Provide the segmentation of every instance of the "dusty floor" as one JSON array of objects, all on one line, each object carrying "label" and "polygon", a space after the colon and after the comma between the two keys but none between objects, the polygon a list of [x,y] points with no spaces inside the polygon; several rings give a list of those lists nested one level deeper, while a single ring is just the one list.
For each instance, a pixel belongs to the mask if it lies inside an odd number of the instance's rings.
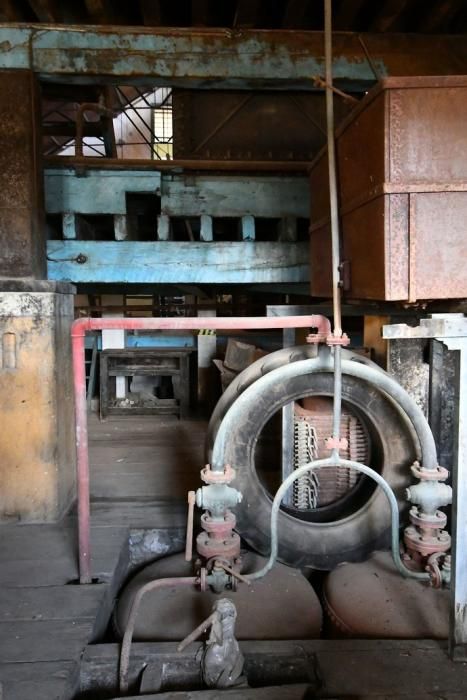
[{"label": "dusty floor", "polygon": [[[76,518],[72,513],[60,525],[36,525],[6,524],[0,528],[0,700],[71,700],[76,693],[80,659],[85,646],[103,635],[116,592],[117,583],[128,565],[128,528],[164,528],[184,535],[186,492],[199,485],[199,469],[203,464],[204,422],[179,422],[175,417],[116,417],[100,423],[95,417],[91,417],[92,566],[98,585],[77,586]],[[443,644],[428,642],[341,642],[319,641],[307,643],[327,676],[328,691],[318,697],[395,698],[461,700],[467,698],[467,665],[449,663]]]},{"label": "dusty floor", "polygon": [[116,417],[101,423],[93,416],[90,421],[90,446],[92,513],[92,571],[101,583],[84,587],[73,584],[78,577],[76,519],[73,513],[58,525],[37,525],[7,524],[0,527],[0,676],[1,700],[70,700],[78,678],[78,662],[85,644],[102,634],[115,593],[111,583],[117,570],[126,566],[124,545],[130,527],[184,527],[186,491],[195,486],[202,461],[205,423],[180,422],[174,417]]}]

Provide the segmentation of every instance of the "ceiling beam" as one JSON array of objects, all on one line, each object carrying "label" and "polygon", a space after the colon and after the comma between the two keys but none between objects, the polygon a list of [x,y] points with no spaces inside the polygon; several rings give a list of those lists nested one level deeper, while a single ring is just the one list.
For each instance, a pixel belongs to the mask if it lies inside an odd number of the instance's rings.
[{"label": "ceiling beam", "polygon": [[284,16],[283,15],[282,25],[284,29],[299,28],[303,23],[309,4],[307,0],[288,0],[285,5]]},{"label": "ceiling beam", "polygon": [[209,23],[209,0],[191,0],[191,18],[193,26],[198,27],[206,27]]},{"label": "ceiling beam", "polygon": [[446,29],[449,25],[450,21],[452,21],[463,5],[463,0],[437,0],[437,1],[431,10],[427,11],[425,15],[419,23],[419,27],[420,31],[433,32]]},{"label": "ceiling beam", "polygon": [[371,31],[381,32],[396,31],[400,29],[398,23],[405,9],[407,10],[408,0],[386,0],[382,5],[373,21],[371,25]]},{"label": "ceiling beam", "polygon": [[163,24],[162,19],[161,0],[139,0],[141,12],[143,19],[144,24],[149,27],[158,27]]},{"label": "ceiling beam", "polygon": [[341,0],[341,2],[337,7],[333,23],[333,29],[340,31],[348,31],[353,28],[356,20],[366,0]]},{"label": "ceiling beam", "polygon": [[[244,30],[237,32],[215,29],[193,29],[105,27],[98,29],[94,27],[22,25],[0,25],[0,68],[31,68],[43,79],[81,84],[104,83],[182,87],[233,89],[314,89],[313,76],[324,76],[323,32],[271,30]],[[378,76],[467,74],[467,43],[464,36],[383,34],[361,34]],[[360,35],[336,32],[334,36],[334,77],[338,85],[356,91],[367,89],[375,79],[360,40]]]},{"label": "ceiling beam", "polygon": [[237,0],[233,23],[233,27],[238,27],[253,28],[258,22],[259,13],[261,8],[261,0]]},{"label": "ceiling beam", "polygon": [[0,4],[0,22],[21,22],[25,19],[20,8],[18,8],[16,0],[3,0]]},{"label": "ceiling beam", "polygon": [[58,17],[57,8],[55,4],[54,0],[28,0],[29,5],[37,17],[39,22],[50,23],[54,23],[58,21]]}]

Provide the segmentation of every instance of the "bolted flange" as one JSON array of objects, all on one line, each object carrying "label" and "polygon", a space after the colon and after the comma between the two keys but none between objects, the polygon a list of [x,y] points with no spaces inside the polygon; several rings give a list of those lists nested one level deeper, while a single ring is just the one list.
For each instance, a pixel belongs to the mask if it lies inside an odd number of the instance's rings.
[{"label": "bolted flange", "polygon": [[241,543],[240,537],[237,533],[233,532],[225,535],[224,539],[220,540],[211,536],[206,532],[201,532],[196,539],[197,550],[200,555],[206,559],[210,559],[213,557],[220,558],[224,558],[231,561],[235,557],[239,556]]}]

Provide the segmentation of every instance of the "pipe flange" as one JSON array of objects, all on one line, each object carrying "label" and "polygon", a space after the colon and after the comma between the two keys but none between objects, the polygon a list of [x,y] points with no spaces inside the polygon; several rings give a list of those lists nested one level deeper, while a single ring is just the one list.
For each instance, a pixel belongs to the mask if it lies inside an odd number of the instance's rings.
[{"label": "pipe flange", "polygon": [[309,344],[316,344],[325,343],[327,339],[327,334],[325,333],[321,333],[317,332],[319,333],[311,333],[306,336],[306,343]]},{"label": "pipe flange", "polygon": [[201,527],[208,533],[218,538],[223,539],[230,535],[236,524],[236,517],[231,511],[227,511],[224,516],[224,520],[217,520],[212,518],[208,513],[204,513],[201,517]]},{"label": "pipe flange", "polygon": [[422,513],[417,506],[414,506],[410,509],[409,516],[411,523],[415,526],[426,529],[442,529],[446,527],[447,521],[447,515],[440,510],[436,510],[434,514]]},{"label": "pipe flange", "polygon": [[445,531],[441,531],[438,535],[433,536],[422,534],[413,526],[408,526],[404,532],[404,542],[407,549],[421,554],[422,556],[427,557],[435,553],[444,552],[449,551],[451,544],[451,536]]},{"label": "pipe flange", "polygon": [[240,547],[241,543],[240,536],[234,532],[230,533],[224,540],[221,540],[210,537],[208,533],[203,532],[198,535],[196,542],[198,553],[203,557],[208,560],[214,557],[218,559],[232,559],[236,557],[240,554]]},{"label": "pipe flange", "polygon": [[213,471],[208,463],[201,471],[201,479],[207,484],[217,484],[228,483],[232,481],[235,477],[235,471],[230,465],[226,464],[223,471]]},{"label": "pipe flange", "polygon": [[332,346],[342,346],[344,347],[350,345],[350,339],[346,333],[339,336],[332,334],[328,335],[326,339],[326,344],[331,347]]},{"label": "pipe flange", "polygon": [[449,471],[443,467],[439,466],[434,469],[428,469],[420,465],[419,461],[415,461],[411,467],[411,471],[414,477],[422,481],[445,481],[449,476]]}]

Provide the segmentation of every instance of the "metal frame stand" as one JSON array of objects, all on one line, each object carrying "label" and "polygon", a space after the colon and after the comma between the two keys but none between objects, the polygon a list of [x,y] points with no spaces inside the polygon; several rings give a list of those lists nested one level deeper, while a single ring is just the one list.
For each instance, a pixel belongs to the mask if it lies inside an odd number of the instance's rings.
[{"label": "metal frame stand", "polygon": [[452,559],[450,630],[449,649],[452,660],[465,662],[467,658],[467,317],[462,314],[432,314],[426,319],[422,319],[419,326],[411,327],[404,324],[387,325],[383,327],[383,338],[387,340],[410,338],[421,338],[434,339],[444,344],[448,350],[456,353],[455,395],[456,413],[454,444],[454,456],[452,482],[453,490],[452,525]]}]

